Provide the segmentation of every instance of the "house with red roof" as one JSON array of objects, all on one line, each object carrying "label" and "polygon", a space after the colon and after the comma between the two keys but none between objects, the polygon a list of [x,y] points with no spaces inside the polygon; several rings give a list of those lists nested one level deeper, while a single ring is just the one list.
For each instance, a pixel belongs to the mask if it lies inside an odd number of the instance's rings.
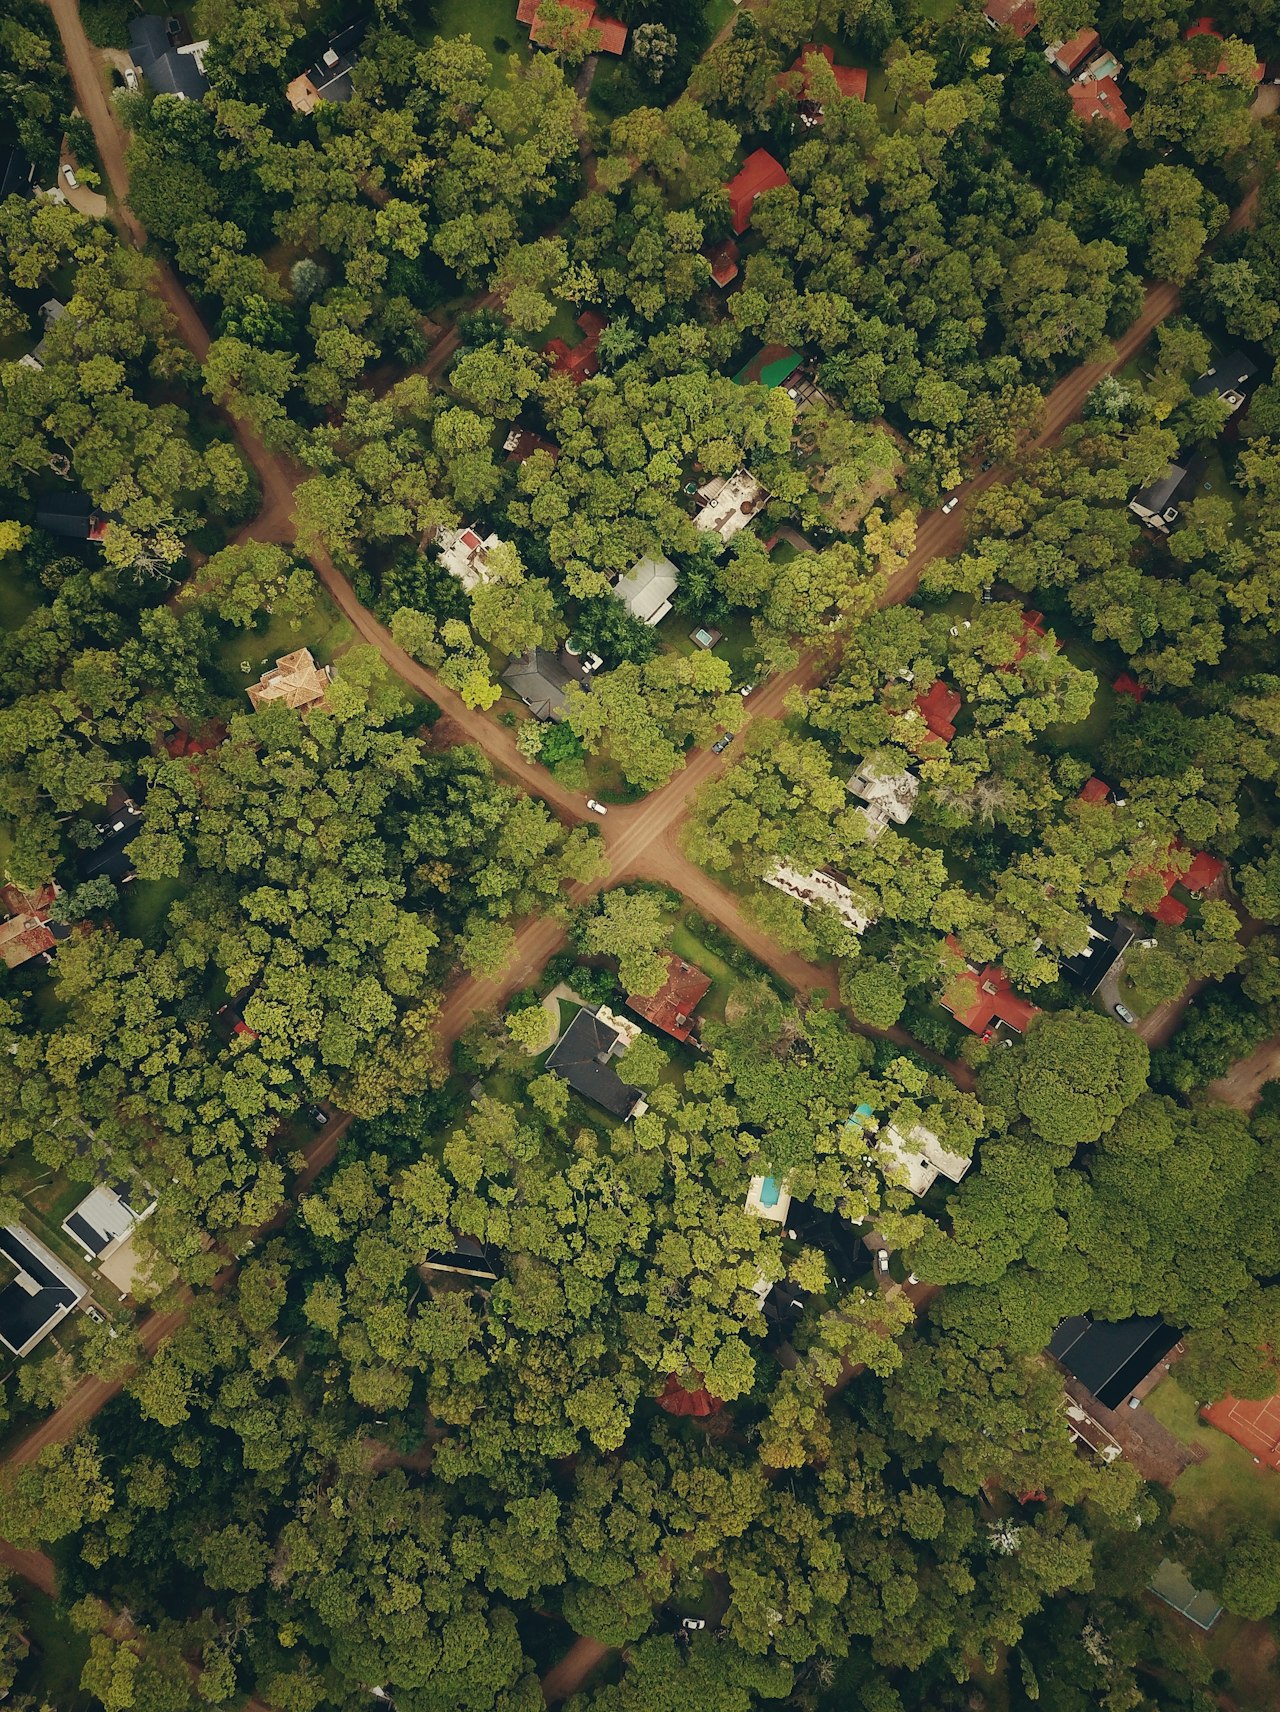
[{"label": "house with red roof", "polygon": [[[1221,33],[1216,26],[1216,21],[1209,17],[1200,17],[1184,31],[1184,41],[1190,41],[1199,37],[1207,37],[1220,41],[1224,39]],[[1202,74],[1212,78],[1223,74],[1227,70],[1225,60],[1221,60],[1216,68],[1206,70]],[[1261,82],[1265,75],[1265,66],[1261,63],[1256,63],[1253,73],[1254,82]]]},{"label": "house with red roof", "polygon": [[[557,0],[577,13],[583,18],[583,28],[599,32],[599,51],[621,56],[624,50],[628,34],[627,26],[596,12],[595,0]],[[519,0],[516,13],[517,21],[530,26],[530,41],[536,45],[546,45],[551,33],[539,17],[542,0]]]},{"label": "house with red roof", "polygon": [[712,985],[711,978],[699,969],[670,952],[666,957],[667,977],[662,987],[653,996],[627,995],[627,1006],[653,1026],[682,1042],[689,1040],[696,1026],[694,1011]]},{"label": "house with red roof", "polygon": [[1078,794],[1078,800],[1090,805],[1094,805],[1110,803],[1113,797],[1112,789],[1106,782],[1095,776],[1089,779]]},{"label": "house with red roof", "polygon": [[733,230],[739,237],[747,231],[756,199],[768,191],[786,186],[790,182],[785,169],[769,151],[762,148],[754,151],[747,157],[739,171],[724,187],[730,201]]},{"label": "house with red roof", "polygon": [[68,930],[61,926],[56,933],[49,923],[52,906],[61,892],[56,882],[50,881],[30,892],[11,883],[0,886],[0,901],[7,918],[0,922],[0,959],[7,968],[13,969],[53,950],[59,937],[65,937]]},{"label": "house with red roof", "polygon": [[798,118],[805,127],[812,128],[821,123],[823,116],[822,105],[811,96],[811,72],[808,62],[811,56],[819,56],[825,59],[833,72],[838,92],[842,97],[865,100],[869,75],[866,69],[834,65],[834,51],[830,46],[811,43],[803,47],[789,71],[779,76],[776,81],[781,90],[787,90],[794,78],[801,77]]},{"label": "house with red roof", "polygon": [[[963,1027],[985,1039],[990,1039],[1002,1024],[1018,1034],[1023,1034],[1040,1009],[1015,992],[1005,971],[994,963],[979,969],[967,963],[964,972],[949,983],[939,1001]],[[953,936],[947,936],[946,947],[957,956],[965,956],[958,942]]]},{"label": "house with red roof", "polygon": [[[1189,866],[1180,872],[1176,865],[1132,869],[1128,877],[1131,882],[1154,877],[1160,881],[1164,894],[1153,906],[1140,906],[1154,919],[1165,925],[1179,926],[1186,921],[1189,912],[1187,905],[1173,895],[1175,885],[1198,898],[1225,872],[1226,863],[1221,859],[1201,851],[1195,853]],[[1185,851],[1185,846],[1176,840],[1170,847],[1168,855]]]},{"label": "house with red roof", "polygon": [[[1018,666],[1036,646],[1037,642],[1048,640],[1043,613],[1036,611],[1024,611],[1021,615],[1021,627],[1015,639],[1015,652],[1013,660],[1005,664],[1002,669],[1008,671],[1015,670]],[[1061,646],[1055,637],[1052,644],[1055,650]]]},{"label": "house with red roof", "polygon": [[702,1380],[702,1374],[690,1373],[690,1378],[699,1382],[693,1389],[687,1388],[675,1373],[669,1374],[662,1392],[657,1399],[659,1407],[672,1416],[703,1419],[715,1413],[724,1406],[724,1400],[709,1392]]},{"label": "house with red roof", "polygon": [[544,354],[551,358],[552,372],[566,374],[577,385],[599,372],[600,362],[597,348],[600,336],[608,324],[596,311],[585,310],[577,318],[577,323],[584,336],[579,343],[571,347],[560,337],[552,338],[543,348]]},{"label": "house with red roof", "polygon": [[1113,77],[1106,77],[1073,82],[1068,91],[1076,115],[1084,124],[1096,120],[1106,120],[1123,132],[1131,130],[1131,120],[1118,85]]},{"label": "house with red roof", "polygon": [[1069,78],[1099,45],[1100,40],[1097,30],[1086,27],[1067,41],[1058,43],[1046,50],[1046,56],[1057,70]]},{"label": "house with red roof", "polygon": [[989,0],[984,9],[984,17],[989,26],[994,29],[1005,27],[1010,29],[1020,38],[1025,38],[1037,22],[1037,9],[1034,0]]},{"label": "house with red roof", "polygon": [[725,289],[738,276],[740,254],[737,243],[732,239],[727,238],[701,252],[711,266],[712,281],[721,289]]},{"label": "house with red roof", "polygon": [[915,697],[915,708],[931,734],[942,741],[949,743],[956,734],[954,720],[963,705],[960,693],[942,680],[938,678],[929,690]]},{"label": "house with red roof", "polygon": [[1143,684],[1129,673],[1120,673],[1113,682],[1112,687],[1117,694],[1131,697],[1139,705],[1149,691],[1149,687]]}]

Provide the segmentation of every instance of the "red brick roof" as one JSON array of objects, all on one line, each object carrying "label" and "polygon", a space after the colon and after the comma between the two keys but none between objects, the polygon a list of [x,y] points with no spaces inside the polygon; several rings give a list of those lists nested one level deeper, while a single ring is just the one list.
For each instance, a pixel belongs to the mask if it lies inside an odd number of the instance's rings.
[{"label": "red brick roof", "polygon": [[962,698],[959,692],[939,678],[929,689],[916,697],[915,705],[931,734],[948,743],[955,735],[954,719],[962,706]]},{"label": "red brick roof", "polygon": [[703,1418],[713,1414],[723,1406],[723,1400],[710,1393],[704,1385],[695,1390],[688,1390],[681,1384],[678,1376],[673,1373],[668,1377],[663,1391],[657,1400],[662,1409],[673,1416]]},{"label": "red brick roof", "polygon": [[790,180],[781,163],[766,149],[757,149],[747,157],[738,173],[725,187],[730,200],[733,229],[740,236],[747,230],[756,198],[767,191],[787,185]]},{"label": "red brick roof", "polygon": [[863,68],[838,66],[834,65],[834,53],[830,46],[811,43],[802,48],[789,72],[781,75],[776,81],[783,86],[792,75],[801,74],[804,79],[802,94],[805,99],[810,98],[810,78],[806,64],[810,55],[821,55],[832,68],[839,93],[844,97],[865,100],[869,73]]},{"label": "red brick roof", "polygon": [[1025,38],[1037,21],[1037,12],[1034,0],[989,0],[984,9],[985,17],[994,25],[1008,27],[1021,38]]},{"label": "red brick roof", "polygon": [[[585,26],[600,32],[600,51],[614,54],[622,54],[629,32],[624,24],[596,13],[595,0],[558,0],[583,16]],[[547,38],[547,32],[540,22],[539,15],[541,0],[519,0],[516,15],[517,21],[530,26],[530,40],[536,44],[542,44]]]},{"label": "red brick roof", "polygon": [[1118,694],[1130,696],[1139,704],[1149,691],[1149,686],[1144,685],[1130,674],[1126,672],[1119,675],[1113,682],[1112,688]]},{"label": "red brick roof", "polygon": [[727,238],[706,250],[704,254],[712,269],[712,278],[716,285],[723,289],[729,285],[739,272],[739,248],[733,239]]},{"label": "red brick roof", "polygon": [[1111,793],[1111,788],[1103,781],[1095,776],[1089,779],[1079,793],[1079,800],[1089,804],[1105,803],[1109,800]]},{"label": "red brick roof", "polygon": [[[1203,851],[1195,853],[1189,866],[1180,873],[1175,864],[1159,869],[1151,867],[1132,869],[1128,877],[1130,881],[1151,876],[1159,878],[1166,895],[1153,907],[1147,907],[1146,913],[1166,925],[1181,925],[1189,915],[1186,905],[1172,895],[1175,886],[1180,886],[1192,894],[1199,894],[1213,884],[1225,869],[1225,861]],[[1170,847],[1168,855],[1184,851],[1185,847],[1176,840]]]},{"label": "red brick roof", "polygon": [[576,346],[570,347],[559,337],[551,339],[544,348],[544,354],[552,357],[552,372],[568,374],[575,384],[581,384],[586,378],[599,372],[600,365],[597,348],[599,339],[607,324],[598,313],[585,309],[576,320],[585,337]]},{"label": "red brick roof", "polygon": [[[1189,40],[1201,36],[1211,37],[1218,40],[1224,39],[1213,18],[1203,17],[1194,22],[1184,33],[1184,40]],[[1266,73],[1263,63],[1256,63],[1253,76],[1255,82],[1260,82]],[[1214,69],[1204,74],[1211,77],[1222,74],[1226,68],[1224,60]]]},{"label": "red brick roof", "polygon": [[[1026,657],[1033,647],[1037,639],[1045,639],[1046,634],[1043,614],[1037,611],[1023,611],[1021,628],[1015,640],[1015,656],[1003,669],[1012,670]],[[1056,650],[1060,645],[1055,639],[1053,645]]]},{"label": "red brick roof", "polygon": [[674,954],[667,954],[668,977],[662,988],[652,997],[629,995],[626,1002],[631,1009],[655,1026],[678,1040],[687,1041],[693,1029],[693,1012],[711,986],[711,979],[695,966],[688,964]]},{"label": "red brick roof", "polygon": [[1072,83],[1068,92],[1077,116],[1084,123],[1097,119],[1106,119],[1123,132],[1131,129],[1131,121],[1118,85],[1111,76],[1082,83]]},{"label": "red brick roof", "polygon": [[1073,72],[1099,43],[1100,39],[1097,30],[1090,28],[1086,28],[1061,45],[1054,56],[1054,64],[1065,73]]},{"label": "red brick roof", "polygon": [[[1022,1034],[1040,1009],[1014,991],[1007,975],[998,965],[991,964],[980,970],[968,969],[948,985],[940,1001],[962,1026],[976,1034],[986,1036],[998,1020]],[[963,956],[959,943],[949,935],[946,944],[953,953]]]},{"label": "red brick roof", "polygon": [[1148,912],[1155,920],[1163,924],[1178,926],[1184,923],[1189,913],[1187,906],[1171,895],[1167,895],[1156,907]]},{"label": "red brick roof", "polygon": [[1186,890],[1192,893],[1198,893],[1208,888],[1223,872],[1225,864],[1222,860],[1203,851],[1196,853],[1190,866],[1180,877],[1180,882]]}]

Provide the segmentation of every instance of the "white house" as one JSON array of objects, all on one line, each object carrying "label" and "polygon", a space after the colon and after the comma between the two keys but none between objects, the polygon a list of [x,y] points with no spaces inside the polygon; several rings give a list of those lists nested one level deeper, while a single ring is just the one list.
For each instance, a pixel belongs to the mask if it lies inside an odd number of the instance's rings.
[{"label": "white house", "polygon": [[646,625],[655,626],[670,613],[678,579],[678,569],[666,556],[642,556],[629,572],[618,578],[612,587],[612,591],[634,617]]},{"label": "white house", "polygon": [[862,935],[874,920],[857,902],[849,887],[825,871],[815,869],[805,875],[785,864],[779,863],[763,876],[766,883],[792,897],[807,907],[819,904],[831,907],[855,934]]},{"label": "white house", "polygon": [[770,496],[768,492],[746,469],[740,468],[730,476],[716,476],[700,487],[697,497],[700,508],[694,518],[695,527],[706,532],[715,532],[725,544],[751,521]]},{"label": "white house", "polygon": [[940,1174],[953,1182],[959,1182],[969,1168],[972,1161],[945,1148],[935,1133],[921,1124],[916,1124],[904,1135],[891,1120],[884,1128],[877,1139],[882,1161],[892,1178],[905,1178],[906,1187],[917,1196],[923,1196]]},{"label": "white house", "polygon": [[439,529],[435,539],[440,564],[461,583],[465,591],[469,593],[478,586],[489,582],[488,559],[493,550],[503,544],[495,532],[482,539],[475,528],[469,526],[459,530]]},{"label": "white house", "polygon": [[862,801],[868,841],[873,843],[891,822],[903,826],[909,821],[919,793],[920,783],[918,777],[908,770],[892,775],[880,776],[865,758],[859,769],[847,780],[847,790]]}]

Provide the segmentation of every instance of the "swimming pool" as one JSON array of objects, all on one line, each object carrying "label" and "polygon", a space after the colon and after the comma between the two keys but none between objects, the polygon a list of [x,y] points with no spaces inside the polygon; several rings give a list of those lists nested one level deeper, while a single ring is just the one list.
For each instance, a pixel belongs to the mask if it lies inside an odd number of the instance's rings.
[{"label": "swimming pool", "polygon": [[770,1176],[763,1179],[759,1195],[759,1199],[762,1206],[771,1208],[777,1205],[780,1197],[781,1189],[780,1180]]}]

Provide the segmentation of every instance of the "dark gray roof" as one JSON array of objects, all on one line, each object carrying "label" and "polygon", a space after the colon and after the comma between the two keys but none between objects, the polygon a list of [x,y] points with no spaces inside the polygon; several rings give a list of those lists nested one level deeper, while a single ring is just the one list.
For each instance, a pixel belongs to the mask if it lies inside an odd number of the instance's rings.
[{"label": "dark gray roof", "polygon": [[1048,1346],[1048,1353],[1081,1382],[1106,1408],[1116,1409],[1172,1348],[1180,1334],[1155,1316],[1134,1317],[1120,1322],[1098,1322],[1079,1314],[1061,1322]]},{"label": "dark gray roof", "polygon": [[132,877],[136,871],[126,848],[142,829],[143,812],[131,803],[111,822],[109,832],[100,845],[82,855],[78,863],[79,878],[84,881],[100,877],[109,878],[118,884]]},{"label": "dark gray roof", "polygon": [[642,1097],[640,1090],[626,1084],[612,1067],[610,1055],[620,1036],[587,1008],[578,1012],[546,1060],[546,1068],[560,1074],[574,1090],[619,1117],[627,1117]]},{"label": "dark gray roof", "polygon": [[539,647],[514,660],[502,675],[503,679],[540,719],[563,719],[565,710],[565,690],[573,679],[554,654]]},{"label": "dark gray roof", "polygon": [[39,527],[50,533],[73,539],[86,540],[90,537],[95,512],[92,501],[83,493],[67,490],[43,496],[37,503],[36,522]]},{"label": "dark gray roof", "polygon": [[130,20],[130,50],[136,69],[156,93],[176,94],[191,99],[200,99],[208,89],[208,81],[191,54],[178,52],[173,46],[164,21],[155,14]]},{"label": "dark gray roof", "polygon": [[33,194],[34,164],[16,147],[0,155],[0,201],[14,194],[24,197],[29,197]]},{"label": "dark gray roof", "polygon": [[1217,359],[1192,385],[1192,393],[1197,397],[1242,390],[1257,374],[1256,366],[1241,350],[1233,349]]},{"label": "dark gray roof", "polygon": [[1093,995],[1134,938],[1134,929],[1120,918],[1106,918],[1097,909],[1090,908],[1085,912],[1091,931],[1091,938],[1083,951],[1062,959],[1062,971],[1084,994]]},{"label": "dark gray roof", "polygon": [[0,1254],[35,1286],[34,1294],[15,1279],[0,1289],[0,1338],[16,1355],[23,1355],[71,1308],[87,1293],[82,1285],[71,1286],[72,1275],[39,1243],[19,1226],[0,1227]]},{"label": "dark gray roof", "polygon": [[1170,464],[1161,478],[1133,495],[1131,505],[1155,514],[1161,513],[1168,507],[1187,475],[1187,470],[1182,466]]}]

